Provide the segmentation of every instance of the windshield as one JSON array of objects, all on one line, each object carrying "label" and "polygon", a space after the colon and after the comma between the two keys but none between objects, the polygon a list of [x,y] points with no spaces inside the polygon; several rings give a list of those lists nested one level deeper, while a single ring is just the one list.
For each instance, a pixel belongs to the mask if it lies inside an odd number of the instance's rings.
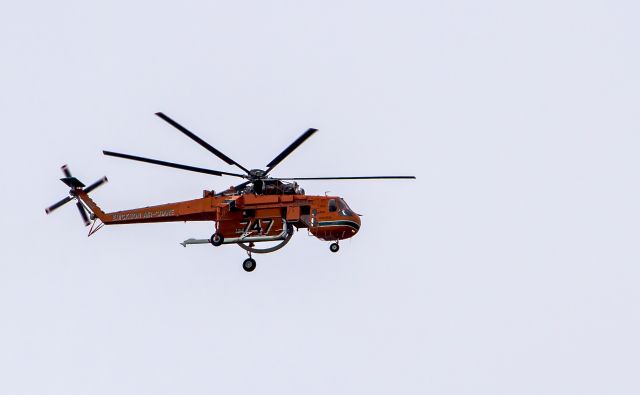
[{"label": "windshield", "polygon": [[338,199],[339,214],[342,216],[352,216],[353,212],[348,205],[342,198]]}]

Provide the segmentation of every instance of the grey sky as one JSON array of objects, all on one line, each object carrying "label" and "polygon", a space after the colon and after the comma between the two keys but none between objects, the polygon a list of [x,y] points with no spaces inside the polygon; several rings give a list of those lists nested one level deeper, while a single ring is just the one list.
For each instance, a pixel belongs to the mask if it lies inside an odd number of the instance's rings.
[{"label": "grey sky", "polygon": [[[2,248],[0,252],[0,393],[5,394],[426,394],[636,394],[640,391],[639,230],[639,5],[631,1],[265,2],[134,2],[24,2],[4,3],[0,15],[0,107],[2,115]],[[235,181],[104,157],[100,151],[107,149],[229,171],[229,167],[152,115],[164,111],[249,168],[263,166],[309,126],[320,131],[277,168],[277,176],[415,174],[415,182],[305,182],[307,194],[337,193],[364,216],[362,231],[333,255],[326,244],[299,231],[284,251],[257,257],[258,269],[249,275],[240,268],[245,254],[239,247],[179,246],[185,238],[210,236],[211,223],[137,225],[105,228],[89,240],[74,207],[68,206],[46,217],[43,209],[66,194],[59,168],[65,162],[84,183],[108,175],[110,182],[92,195],[105,211],[200,197],[202,189],[222,189]]]}]

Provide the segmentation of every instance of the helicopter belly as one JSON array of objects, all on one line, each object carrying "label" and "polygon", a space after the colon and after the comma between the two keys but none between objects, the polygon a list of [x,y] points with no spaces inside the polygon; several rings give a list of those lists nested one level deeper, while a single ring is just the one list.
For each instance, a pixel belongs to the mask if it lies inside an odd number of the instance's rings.
[{"label": "helicopter belly", "polygon": [[311,227],[309,230],[313,235],[320,239],[328,241],[347,239],[353,237],[359,230],[360,226],[357,222],[349,220],[336,220],[332,221],[319,221],[316,226]]}]

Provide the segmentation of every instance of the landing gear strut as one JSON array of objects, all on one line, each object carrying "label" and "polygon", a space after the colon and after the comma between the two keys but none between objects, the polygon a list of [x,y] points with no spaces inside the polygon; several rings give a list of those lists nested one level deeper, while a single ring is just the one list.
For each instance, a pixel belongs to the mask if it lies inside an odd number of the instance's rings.
[{"label": "landing gear strut", "polygon": [[335,243],[330,244],[330,251],[334,253],[338,252],[340,247],[339,246],[338,242],[333,242]]}]

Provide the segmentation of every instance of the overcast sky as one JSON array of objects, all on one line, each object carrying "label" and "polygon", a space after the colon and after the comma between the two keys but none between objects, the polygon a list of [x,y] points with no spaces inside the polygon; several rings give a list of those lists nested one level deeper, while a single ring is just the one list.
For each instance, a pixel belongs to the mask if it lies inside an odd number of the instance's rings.
[{"label": "overcast sky", "polygon": [[[0,266],[0,393],[7,394],[635,394],[640,393],[639,235],[640,96],[639,3],[630,1],[273,1],[7,2],[0,9],[0,84],[2,203]],[[163,111],[248,168],[261,168],[309,126],[320,130],[276,169],[279,176],[417,175],[416,181],[305,182],[307,194],[339,194],[362,216],[362,230],[334,255],[325,243],[300,231],[283,251],[256,257],[258,269],[247,275],[240,266],[246,255],[239,247],[179,246],[184,239],[210,237],[211,223],[174,223],[106,227],[90,239],[72,203],[46,217],[43,209],[66,195],[59,166],[65,164],[86,184],[106,175],[111,181],[91,195],[102,208],[110,211],[196,198],[206,189],[221,190],[237,181],[102,156],[102,148],[226,171],[236,171],[153,115]]]}]

